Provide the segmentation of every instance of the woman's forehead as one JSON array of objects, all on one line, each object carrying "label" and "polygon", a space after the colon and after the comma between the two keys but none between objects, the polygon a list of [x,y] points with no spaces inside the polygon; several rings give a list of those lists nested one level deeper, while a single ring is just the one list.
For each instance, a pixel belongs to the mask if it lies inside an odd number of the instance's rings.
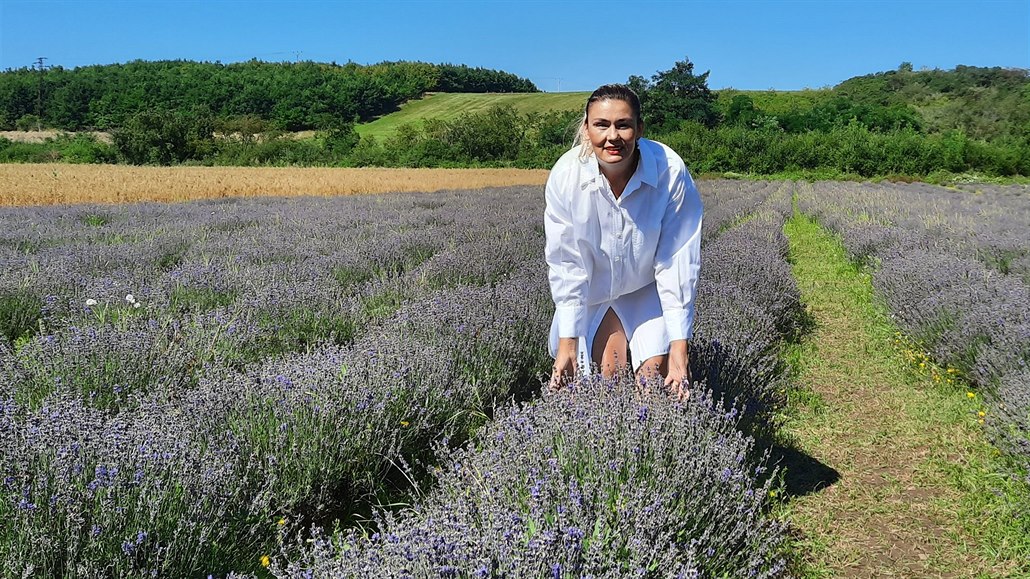
[{"label": "woman's forehead", "polygon": [[597,117],[621,119],[635,117],[632,106],[626,101],[619,99],[613,99],[609,98],[596,101],[590,104],[587,111],[589,117],[593,118]]}]

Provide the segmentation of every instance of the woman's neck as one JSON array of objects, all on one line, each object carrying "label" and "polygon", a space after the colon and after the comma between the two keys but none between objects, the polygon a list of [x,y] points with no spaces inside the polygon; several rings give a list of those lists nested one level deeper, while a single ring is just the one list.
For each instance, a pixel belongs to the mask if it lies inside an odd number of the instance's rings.
[{"label": "woman's neck", "polygon": [[613,194],[616,199],[620,198],[635,171],[639,161],[639,149],[633,152],[633,157],[628,163],[620,163],[614,166],[606,166],[599,164],[599,170],[607,180]]}]

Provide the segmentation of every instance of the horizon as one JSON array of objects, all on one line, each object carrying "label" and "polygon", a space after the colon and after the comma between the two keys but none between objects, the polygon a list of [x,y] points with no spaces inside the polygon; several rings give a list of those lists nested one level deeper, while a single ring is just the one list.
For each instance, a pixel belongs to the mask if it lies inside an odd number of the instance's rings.
[{"label": "horizon", "polygon": [[228,64],[256,59],[267,62],[301,61],[370,64],[398,60],[459,64],[505,71],[530,80],[544,92],[585,92],[610,82],[626,82],[631,74],[648,78],[687,58],[694,64],[697,75],[710,70],[709,87],[716,89],[791,91],[828,88],[850,78],[894,70],[904,61],[918,70],[951,70],[958,65],[1030,70],[1030,1],[998,0],[977,3],[952,0],[867,0],[811,1],[641,2],[631,9],[614,2],[468,1],[318,2],[154,0],[149,2],[44,0],[3,0],[0,4],[0,70],[31,68],[43,56],[45,65],[67,68],[144,61],[179,60]]},{"label": "horizon", "polygon": [[[64,67],[60,65],[47,65],[47,69],[60,67],[65,70],[74,70],[86,68],[124,65],[136,62],[186,62],[230,66],[254,61],[267,64],[297,64],[304,63],[327,64],[341,67],[351,63],[347,62],[302,60],[298,61],[282,60],[265,60],[253,58],[245,60],[226,62],[213,60],[169,59],[152,60],[135,59],[118,62],[87,64],[70,67]],[[752,89],[733,87],[709,88],[714,91],[771,92],[795,92],[832,90],[841,83],[851,79],[888,73],[898,71],[898,66],[893,69],[874,71],[842,79],[835,84],[816,87],[805,87],[797,89],[778,89],[774,88]],[[967,65],[960,63],[947,68],[931,67],[912,68],[914,73],[939,71],[940,72],[954,72],[960,65],[980,68],[999,68],[1005,70],[1022,72],[1030,77],[1030,68],[997,66],[985,66]],[[422,62],[428,64],[442,65],[446,64],[461,66],[463,63],[454,63],[432,62],[402,59],[397,61],[383,61],[371,63],[353,63],[363,67],[392,62]],[[590,93],[592,90],[547,90],[537,86],[540,92],[552,94]],[[0,74],[34,68],[30,67],[6,68],[0,70]],[[447,91],[427,91],[427,94],[443,93]],[[493,69],[502,72],[511,72],[501,69]],[[469,67],[473,68],[490,68],[488,67]],[[695,73],[699,72],[695,66]]]}]

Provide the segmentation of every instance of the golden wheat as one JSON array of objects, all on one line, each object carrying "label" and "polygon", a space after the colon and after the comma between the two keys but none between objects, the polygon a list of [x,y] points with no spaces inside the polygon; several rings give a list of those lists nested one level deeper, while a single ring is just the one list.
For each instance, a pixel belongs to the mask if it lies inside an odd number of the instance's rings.
[{"label": "golden wheat", "polygon": [[520,185],[542,186],[548,174],[546,170],[496,169],[395,169],[373,168],[161,167],[141,167],[109,165],[27,164],[0,164],[0,206],[14,206],[89,203],[128,203],[144,201],[175,202],[200,199],[261,196],[326,196],[394,192],[430,192],[445,189],[474,189],[497,186]]}]

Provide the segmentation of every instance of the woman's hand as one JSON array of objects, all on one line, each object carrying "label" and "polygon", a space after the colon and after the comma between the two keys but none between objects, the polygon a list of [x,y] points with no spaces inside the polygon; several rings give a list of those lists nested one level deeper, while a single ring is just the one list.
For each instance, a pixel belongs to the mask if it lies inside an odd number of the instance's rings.
[{"label": "woman's hand", "polygon": [[668,371],[664,383],[673,398],[681,402],[689,398],[689,388],[691,384],[691,378],[689,364],[689,348],[687,340],[675,340],[670,343],[670,349],[668,363]]},{"label": "woman's hand", "polygon": [[578,338],[560,338],[550,382],[549,387],[550,391],[555,391],[575,378],[577,365],[578,342]]}]

